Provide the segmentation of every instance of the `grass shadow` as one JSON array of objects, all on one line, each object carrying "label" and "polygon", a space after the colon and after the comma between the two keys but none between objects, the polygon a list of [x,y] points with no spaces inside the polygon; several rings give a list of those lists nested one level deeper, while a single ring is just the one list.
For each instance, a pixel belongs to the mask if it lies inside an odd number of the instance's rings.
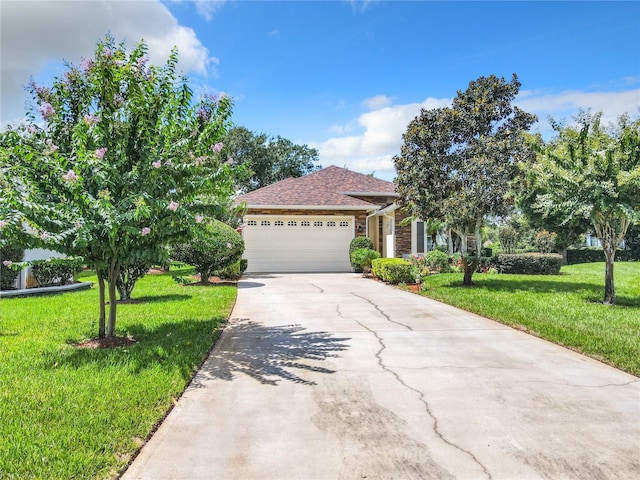
[{"label": "grass shadow", "polygon": [[[579,290],[586,290],[595,294],[600,292],[603,287],[593,283],[583,282],[569,282],[564,280],[560,280],[560,277],[550,277],[549,280],[540,280],[536,278],[529,279],[524,276],[516,281],[506,279],[492,278],[474,279],[472,288],[483,288],[492,291],[505,292],[530,291],[543,293],[564,292],[575,292]],[[445,288],[462,287],[461,281],[453,281],[442,285]]]},{"label": "grass shadow", "polygon": [[191,378],[195,369],[200,365],[215,340],[214,327],[222,324],[226,319],[220,318],[201,320],[186,319],[178,322],[168,322],[155,327],[150,327],[143,324],[127,325],[126,331],[117,333],[130,336],[137,340],[135,344],[125,347],[109,349],[105,348],[94,349],[82,348],[65,349],[49,354],[45,366],[52,368],[63,366],[79,369],[94,365],[103,368],[117,367],[138,374],[146,369],[160,367],[169,370],[178,370],[185,381]]},{"label": "grass shadow", "polygon": [[263,384],[276,385],[281,380],[314,386],[314,381],[305,377],[306,372],[331,374],[336,372],[318,364],[329,358],[338,357],[338,353],[349,348],[346,342],[351,339],[346,337],[334,337],[331,333],[305,331],[304,327],[297,325],[265,326],[257,322],[242,320],[238,323],[227,326],[220,340],[201,369],[202,375],[195,376],[192,386],[197,388],[201,386],[206,378],[215,378],[232,381],[238,373],[245,374]]},{"label": "grass shadow", "polygon": [[164,295],[158,295],[148,296],[134,297],[130,300],[126,301],[118,301],[119,304],[127,304],[150,303],[168,302],[175,301],[182,301],[189,300],[193,297],[191,295],[181,294],[166,294]]}]

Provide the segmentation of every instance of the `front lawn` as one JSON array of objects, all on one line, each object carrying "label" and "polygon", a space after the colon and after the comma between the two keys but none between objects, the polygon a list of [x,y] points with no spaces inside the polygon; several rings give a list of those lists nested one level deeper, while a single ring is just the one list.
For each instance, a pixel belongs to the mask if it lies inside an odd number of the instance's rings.
[{"label": "front lawn", "polygon": [[594,263],[564,266],[559,276],[510,275],[502,274],[473,274],[474,287],[461,287],[462,274],[438,274],[426,278],[422,294],[426,296],[531,332],[546,339],[584,353],[613,365],[634,375],[640,376],[640,263],[623,262],[615,264],[616,306],[607,306],[602,303],[604,291],[604,263]]},{"label": "front lawn", "polygon": [[[236,288],[231,286],[179,286],[167,275],[148,275],[138,282],[131,297],[139,302],[118,305],[117,335],[131,335],[138,343],[117,349],[79,349],[73,345],[97,335],[98,297],[97,286],[89,290],[42,296],[0,300],[0,478],[49,478],[112,478],[122,469],[182,391],[209,351],[223,322],[228,318],[236,296]],[[95,276],[81,279],[96,281]]]}]

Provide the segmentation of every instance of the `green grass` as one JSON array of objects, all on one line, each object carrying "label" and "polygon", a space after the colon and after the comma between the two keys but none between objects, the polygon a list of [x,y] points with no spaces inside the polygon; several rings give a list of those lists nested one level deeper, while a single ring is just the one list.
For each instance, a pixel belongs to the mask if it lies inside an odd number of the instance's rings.
[{"label": "green grass", "polygon": [[615,279],[617,306],[603,305],[604,287],[604,263],[592,263],[567,266],[563,267],[559,276],[488,274],[473,274],[474,287],[461,287],[462,274],[439,274],[428,277],[425,281],[422,294],[429,297],[496,320],[502,323],[526,330],[546,339],[584,353],[640,377],[640,263],[615,263]]},{"label": "green grass", "polygon": [[[138,342],[128,347],[113,349],[80,349],[72,345],[97,335],[98,297],[97,286],[89,290],[41,296],[0,300],[0,479],[41,478],[45,479],[112,478],[120,471],[172,405],[172,399],[177,398],[212,346],[220,326],[228,318],[236,296],[236,287],[179,286],[167,275],[146,275],[135,287],[132,298],[140,303],[118,305],[117,335],[130,335]],[[82,279],[95,281],[95,276]]]}]

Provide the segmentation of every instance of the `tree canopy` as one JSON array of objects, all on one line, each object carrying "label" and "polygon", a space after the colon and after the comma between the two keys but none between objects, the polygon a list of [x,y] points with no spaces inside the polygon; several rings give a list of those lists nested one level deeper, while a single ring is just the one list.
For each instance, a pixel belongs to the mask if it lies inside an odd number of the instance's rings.
[{"label": "tree canopy", "polygon": [[237,169],[236,184],[239,191],[245,193],[291,177],[301,177],[318,169],[318,153],[316,149],[310,148],[306,145],[299,145],[279,136],[273,137],[263,133],[257,134],[252,132],[244,127],[235,127],[230,129],[224,141],[223,155],[230,159]]},{"label": "tree canopy", "polygon": [[[29,113],[30,123],[2,133],[0,148],[0,187],[3,199],[0,209],[0,225],[3,235],[26,246],[48,248],[72,255],[79,255],[97,271],[100,289],[99,336],[114,337],[116,316],[116,282],[121,265],[138,260],[157,260],[168,243],[186,238],[195,224],[200,223],[214,205],[200,200],[204,194],[226,200],[233,190],[229,168],[220,158],[222,142],[230,123],[231,101],[227,96],[205,96],[195,103],[186,80],[176,73],[178,54],[174,49],[164,67],[148,66],[147,46],[140,42],[129,54],[124,44],[108,36],[97,45],[94,58],[83,60],[79,66],[69,64],[65,73],[48,87],[32,83],[30,89],[35,103]],[[105,326],[105,280],[109,287],[109,319]]]},{"label": "tree canopy", "polygon": [[[512,181],[520,175],[517,164],[519,159],[529,154],[523,134],[537,118],[512,105],[521,85],[515,73],[510,82],[492,75],[472,81],[465,92],[458,91],[451,107],[423,110],[409,125],[403,137],[404,142],[400,155],[393,157],[398,176],[395,181],[400,203],[412,216],[425,220],[444,221],[461,236],[463,253],[467,254],[467,236],[475,236],[478,251],[480,247],[480,229],[486,215],[505,216],[513,201],[508,195]],[[472,259],[463,254],[465,271],[464,284],[470,286],[472,273],[477,269],[478,254]]]},{"label": "tree canopy", "polygon": [[593,115],[588,112],[581,112],[576,119],[576,124],[568,126],[552,122],[556,136],[546,144],[537,148],[537,160],[529,169],[531,181],[541,186],[535,207],[546,216],[563,214],[565,223],[574,222],[576,217],[589,219],[603,247],[606,263],[604,304],[615,304],[614,271],[615,254],[630,225],[640,223],[640,120],[632,121],[626,116],[622,116],[616,125],[605,128],[601,123],[601,113]]}]

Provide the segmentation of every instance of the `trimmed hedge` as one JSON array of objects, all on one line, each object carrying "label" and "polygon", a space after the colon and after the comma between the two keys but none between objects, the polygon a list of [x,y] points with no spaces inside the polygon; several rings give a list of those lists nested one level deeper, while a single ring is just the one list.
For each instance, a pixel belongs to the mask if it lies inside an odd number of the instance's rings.
[{"label": "trimmed hedge", "polygon": [[499,273],[518,274],[553,275],[559,275],[562,264],[562,256],[557,254],[526,253],[522,254],[497,254],[497,269]]},{"label": "trimmed hedge", "polygon": [[[583,263],[604,262],[605,260],[603,249],[600,247],[594,247],[590,248],[572,249],[567,250],[567,263],[570,265]],[[640,261],[640,252],[631,250],[617,250],[615,258],[616,261]]]},{"label": "trimmed hedge", "polygon": [[412,266],[411,263],[403,259],[397,258],[381,258],[372,260],[372,274],[382,280],[393,284],[413,282]]},{"label": "trimmed hedge", "polygon": [[83,259],[79,257],[73,258],[52,258],[44,260],[38,260],[30,262],[31,271],[38,284],[43,287],[60,285],[64,285],[73,280],[73,277],[82,270],[83,263]]}]

